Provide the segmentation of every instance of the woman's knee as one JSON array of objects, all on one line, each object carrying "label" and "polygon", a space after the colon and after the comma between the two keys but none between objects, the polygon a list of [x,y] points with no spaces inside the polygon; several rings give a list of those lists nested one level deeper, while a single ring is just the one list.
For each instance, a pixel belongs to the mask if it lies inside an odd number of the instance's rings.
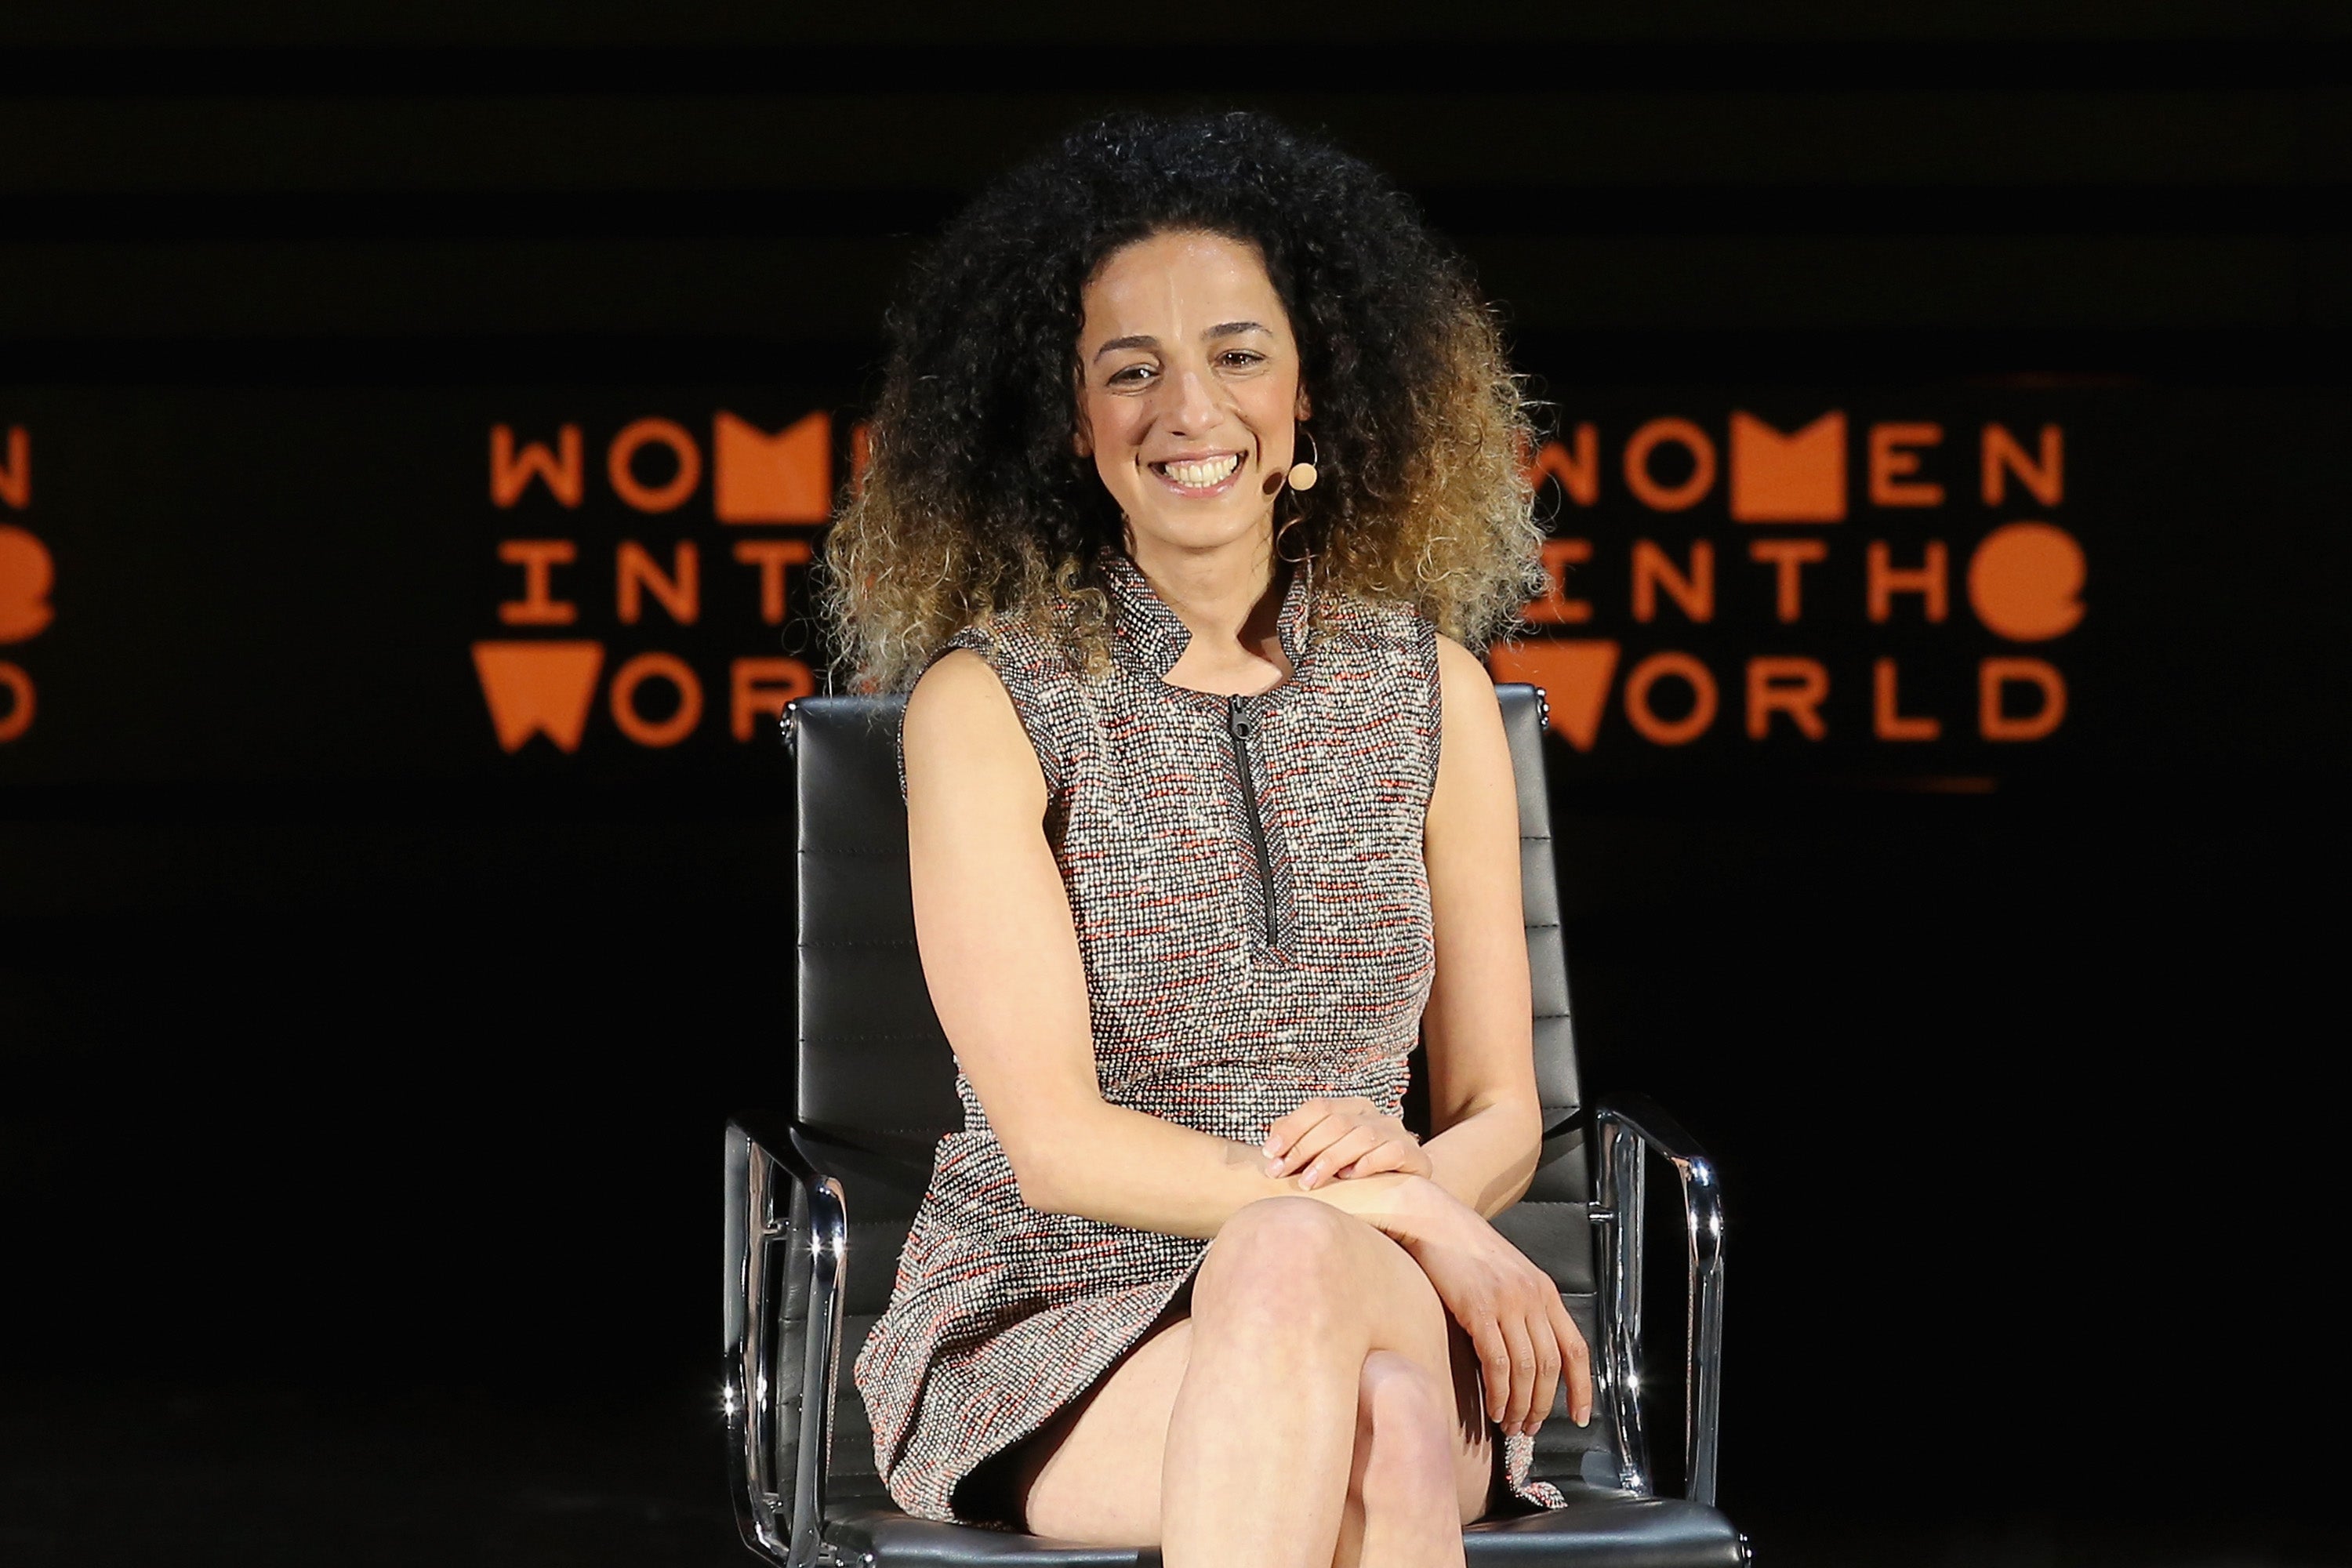
[{"label": "woman's knee", "polygon": [[1366,1356],[1360,1376],[1357,1440],[1359,1462],[1354,1468],[1350,1481],[1373,1506],[1431,1507],[1452,1504],[1455,1494],[1457,1448],[1452,1423],[1452,1394],[1427,1367],[1412,1358],[1394,1352],[1376,1350]]},{"label": "woman's knee", "polygon": [[1349,1235],[1349,1228],[1367,1229],[1360,1221],[1310,1198],[1286,1196],[1260,1200],[1239,1210],[1219,1231],[1202,1263],[1193,1289],[1192,1313],[1203,1320],[1258,1314],[1291,1322],[1320,1320],[1347,1305],[1358,1288],[1360,1237]]},{"label": "woman's knee", "polygon": [[1251,1203],[1228,1221],[1211,1246],[1195,1283],[1192,1309],[1206,1332],[1217,1337],[1255,1329],[1339,1351],[1399,1351],[1438,1373],[1445,1370],[1448,1314],[1427,1277],[1407,1253],[1369,1223],[1307,1197],[1284,1196]]}]

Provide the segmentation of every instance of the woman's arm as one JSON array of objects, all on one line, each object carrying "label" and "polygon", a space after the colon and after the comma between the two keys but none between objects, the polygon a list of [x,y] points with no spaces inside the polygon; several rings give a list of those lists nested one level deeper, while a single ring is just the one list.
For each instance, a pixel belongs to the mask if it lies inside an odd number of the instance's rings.
[{"label": "woman's arm", "polygon": [[1402,1123],[1360,1097],[1308,1100],[1269,1129],[1270,1171],[1297,1174],[1309,1188],[1328,1179],[1357,1180],[1362,1173],[1410,1170],[1426,1175],[1481,1217],[1494,1215],[1523,1194],[1534,1171],[1541,1137],[1540,1110],[1533,1070],[1529,991],[1521,899],[1516,785],[1493,685],[1479,662],[1456,642],[1439,638],[1443,745],[1423,839],[1438,946],[1435,981],[1423,1018],[1434,1136],[1417,1147]]},{"label": "woman's arm", "polygon": [[1439,1186],[1489,1218],[1524,1194],[1537,1167],[1543,1129],[1533,1062],[1530,986],[1522,903],[1516,783],[1494,684],[1481,662],[1459,643],[1439,637],[1443,740],[1438,775],[1427,815],[1424,847],[1435,926],[1436,976],[1423,1019],[1433,1134],[1424,1146]]},{"label": "woman's arm", "polygon": [[[940,1020],[1005,1151],[1024,1200],[1032,1207],[1166,1233],[1208,1237],[1251,1201],[1304,1191],[1296,1176],[1269,1177],[1259,1150],[1105,1101],[1099,1093],[1084,973],[1065,888],[1043,829],[1047,794],[1036,758],[1004,687],[979,655],[960,649],[935,663],[909,696],[904,724],[910,864],[915,920],[923,970]],[[1423,1215],[1444,1198],[1417,1177],[1386,1173],[1318,1187],[1307,1194],[1389,1228]]]}]

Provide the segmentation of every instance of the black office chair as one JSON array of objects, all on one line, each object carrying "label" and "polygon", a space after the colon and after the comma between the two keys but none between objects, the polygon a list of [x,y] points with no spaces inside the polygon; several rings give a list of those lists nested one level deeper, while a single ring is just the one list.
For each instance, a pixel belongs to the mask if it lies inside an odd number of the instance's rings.
[{"label": "black office chair", "polygon": [[[895,1508],[877,1475],[864,1401],[841,1378],[885,1305],[939,1137],[961,1126],[952,1056],[933,1013],[916,952],[896,755],[899,700],[823,698],[795,701],[783,718],[798,778],[798,1047],[793,1105],[784,1112],[740,1114],[727,1129],[725,1391],[738,1520],[746,1545],[783,1568],[937,1568],[983,1563],[1034,1568],[1134,1568],[1160,1562],[1157,1550],[1097,1548],[909,1518]],[[1598,1182],[1588,1198],[1587,1137],[1570,1015],[1542,752],[1543,697],[1534,687],[1499,688],[1517,782],[1538,1084],[1548,1131],[1533,1184],[1496,1226],[1554,1278],[1595,1352],[1596,1419],[1581,1430],[1557,1415],[1539,1429],[1532,1476],[1561,1487],[1569,1507],[1479,1521],[1465,1532],[1469,1561],[1554,1568],[1736,1568],[1748,1561],[1747,1542],[1714,1507],[1722,1292],[1722,1215],[1715,1168],[1677,1123],[1643,1100],[1611,1099],[1592,1111]],[[1688,1242],[1689,1310],[1685,1329],[1684,1498],[1654,1495],[1639,1405],[1645,1150],[1663,1155],[1680,1178]],[[1407,1117],[1427,1134],[1418,1052]]]}]

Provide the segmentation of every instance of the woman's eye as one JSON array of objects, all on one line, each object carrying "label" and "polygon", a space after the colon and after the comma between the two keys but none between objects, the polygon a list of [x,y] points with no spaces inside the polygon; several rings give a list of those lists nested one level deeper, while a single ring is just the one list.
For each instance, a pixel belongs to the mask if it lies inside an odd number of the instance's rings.
[{"label": "woman's eye", "polygon": [[1228,351],[1223,357],[1224,361],[1238,367],[1244,367],[1262,362],[1265,356],[1250,351]]},{"label": "woman's eye", "polygon": [[1108,377],[1108,384],[1115,385],[1129,384],[1139,384],[1149,377],[1151,366],[1138,364],[1126,367]]}]

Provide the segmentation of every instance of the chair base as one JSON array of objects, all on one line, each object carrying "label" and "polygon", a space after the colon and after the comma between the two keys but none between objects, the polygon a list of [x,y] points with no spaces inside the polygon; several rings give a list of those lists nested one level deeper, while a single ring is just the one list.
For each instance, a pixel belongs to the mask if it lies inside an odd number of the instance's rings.
[{"label": "chair base", "polygon": [[[1743,1568],[1748,1560],[1747,1542],[1720,1511],[1685,1500],[1573,1489],[1564,1508],[1481,1521],[1464,1531],[1468,1563],[1527,1568]],[[1093,1547],[1018,1533],[914,1519],[895,1509],[846,1504],[828,1510],[825,1542],[843,1568],[1160,1568],[1158,1548]]]}]

